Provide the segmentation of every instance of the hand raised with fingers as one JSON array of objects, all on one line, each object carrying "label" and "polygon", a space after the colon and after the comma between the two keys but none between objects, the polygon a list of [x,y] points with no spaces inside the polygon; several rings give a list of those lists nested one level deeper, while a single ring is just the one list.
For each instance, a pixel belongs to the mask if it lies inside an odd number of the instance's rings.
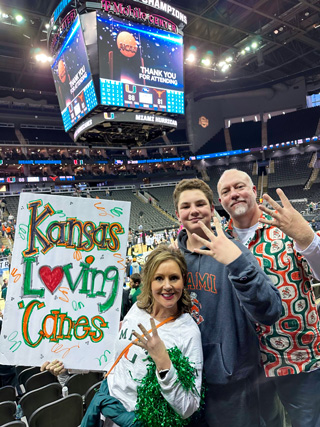
[{"label": "hand raised with fingers", "polygon": [[194,252],[205,255],[211,256],[219,262],[225,265],[229,264],[238,258],[242,253],[238,246],[231,240],[227,238],[217,218],[214,218],[214,223],[216,230],[216,236],[212,230],[205,226],[202,221],[199,221],[199,224],[209,240],[207,240],[193,233],[193,237],[204,246],[205,246],[210,250],[197,249],[199,248],[194,249]]},{"label": "hand raised with fingers", "polygon": [[163,342],[160,338],[158,334],[154,319],[151,317],[150,322],[152,330],[152,335],[148,332],[142,324],[138,324],[139,327],[143,335],[141,335],[134,331],[133,334],[137,339],[134,344],[146,350],[151,357],[154,361],[158,370],[158,371],[168,369],[170,369],[171,363],[170,359],[165,346]]},{"label": "hand raised with fingers", "polygon": [[272,225],[277,227],[287,235],[296,241],[301,250],[305,249],[312,243],[314,236],[314,232],[303,217],[292,205],[282,190],[278,188],[276,191],[280,198],[282,205],[281,207],[276,201],[266,194],[263,195],[263,199],[269,203],[274,210],[268,208],[260,204],[259,209],[272,217],[272,221],[261,217],[259,221],[262,223]]}]

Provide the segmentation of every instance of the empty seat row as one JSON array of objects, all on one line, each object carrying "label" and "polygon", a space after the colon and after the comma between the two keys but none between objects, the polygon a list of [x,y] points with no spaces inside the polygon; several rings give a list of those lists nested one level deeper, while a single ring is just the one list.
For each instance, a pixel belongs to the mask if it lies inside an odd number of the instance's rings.
[{"label": "empty seat row", "polygon": [[[16,367],[16,371],[18,378],[18,382],[26,392],[18,397],[16,388],[10,385],[6,386],[0,388],[0,426],[8,424],[10,425],[25,426],[24,421],[15,421],[16,417],[21,417],[28,422],[29,427],[77,427],[81,422],[84,412],[89,405],[95,393],[99,389],[102,379],[102,372],[90,372],[86,374],[75,374],[70,376],[65,383],[68,393],[67,397],[63,397],[62,388],[56,377],[48,371],[40,372],[40,367],[23,367]],[[19,403],[17,410],[17,400]],[[21,414],[18,413],[22,410]]]}]

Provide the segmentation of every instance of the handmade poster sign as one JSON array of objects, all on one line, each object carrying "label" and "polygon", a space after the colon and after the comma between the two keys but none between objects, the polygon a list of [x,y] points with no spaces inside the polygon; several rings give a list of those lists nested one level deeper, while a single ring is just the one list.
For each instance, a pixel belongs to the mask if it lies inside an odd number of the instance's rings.
[{"label": "handmade poster sign", "polygon": [[12,365],[41,366],[44,361],[60,358],[67,369],[101,370],[112,362],[113,346],[118,334],[125,264],[130,207],[128,202],[24,193],[20,197],[14,246],[2,331],[0,338],[0,363]]}]

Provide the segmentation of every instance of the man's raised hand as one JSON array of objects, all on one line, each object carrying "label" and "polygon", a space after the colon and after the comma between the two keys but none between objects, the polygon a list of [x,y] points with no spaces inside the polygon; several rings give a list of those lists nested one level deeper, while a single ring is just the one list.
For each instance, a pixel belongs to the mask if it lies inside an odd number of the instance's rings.
[{"label": "man's raised hand", "polygon": [[263,199],[271,205],[273,209],[270,209],[263,205],[259,206],[260,210],[271,216],[274,219],[270,220],[264,218],[260,218],[259,222],[266,224],[276,226],[284,233],[295,240],[300,249],[303,250],[307,248],[312,242],[314,238],[314,232],[303,217],[292,205],[282,190],[278,188],[276,191],[281,201],[282,205],[281,207],[273,198],[266,194],[263,195]]}]

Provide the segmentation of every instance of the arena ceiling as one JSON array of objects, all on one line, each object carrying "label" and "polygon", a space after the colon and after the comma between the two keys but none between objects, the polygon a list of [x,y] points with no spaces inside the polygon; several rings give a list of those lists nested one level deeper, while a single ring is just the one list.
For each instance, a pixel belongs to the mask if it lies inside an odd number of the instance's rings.
[{"label": "arena ceiling", "polygon": [[[185,64],[185,87],[187,93],[220,93],[264,86],[287,80],[291,77],[305,75],[310,92],[320,89],[320,0],[165,0],[185,14],[189,21],[184,30],[185,58],[191,46],[195,46],[198,58],[202,58],[207,51],[211,51],[213,64],[208,68],[194,64]],[[4,87],[28,89],[55,92],[49,66],[40,66],[34,59],[35,49],[46,48],[46,25],[60,0],[1,0],[0,11],[12,14],[15,9],[26,17],[25,23],[19,24],[0,20],[0,85],[4,92]],[[232,66],[226,73],[220,70],[219,63],[229,56],[233,58]],[[259,47],[255,50],[241,54],[246,46],[251,46],[256,40]]]}]

